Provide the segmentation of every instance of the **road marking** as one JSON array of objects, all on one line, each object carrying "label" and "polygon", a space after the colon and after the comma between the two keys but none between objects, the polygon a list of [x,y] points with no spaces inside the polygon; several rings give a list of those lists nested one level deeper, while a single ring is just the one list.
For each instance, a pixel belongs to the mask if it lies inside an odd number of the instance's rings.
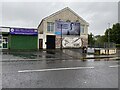
[{"label": "road marking", "polygon": [[34,70],[25,70],[17,71],[21,73],[26,72],[39,72],[50,71],[54,71],[65,70],[69,70],[82,69],[93,69],[95,67],[73,67],[69,68],[59,68],[47,69]]},{"label": "road marking", "polygon": [[67,60],[70,61],[74,61],[72,60]]},{"label": "road marking", "polygon": [[111,68],[119,67],[120,65],[115,65],[113,66],[108,66]]}]

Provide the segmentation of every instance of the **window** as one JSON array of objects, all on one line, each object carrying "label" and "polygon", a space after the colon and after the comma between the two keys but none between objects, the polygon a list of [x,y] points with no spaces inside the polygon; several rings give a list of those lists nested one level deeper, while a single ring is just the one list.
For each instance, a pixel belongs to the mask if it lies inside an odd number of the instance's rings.
[{"label": "window", "polygon": [[84,27],[85,26],[81,25],[81,33],[84,33]]},{"label": "window", "polygon": [[52,22],[48,22],[47,25],[47,32],[54,32],[54,23]]}]

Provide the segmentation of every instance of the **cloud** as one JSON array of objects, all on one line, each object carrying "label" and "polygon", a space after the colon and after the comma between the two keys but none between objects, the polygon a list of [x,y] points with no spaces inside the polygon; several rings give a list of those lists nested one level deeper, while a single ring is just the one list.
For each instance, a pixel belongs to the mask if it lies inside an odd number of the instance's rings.
[{"label": "cloud", "polygon": [[108,23],[111,23],[112,26],[113,23],[117,23],[118,19],[118,3],[116,2],[91,2],[87,3],[83,2],[84,3],[71,3],[71,8],[72,8],[82,17],[87,21],[88,21],[90,25],[89,28],[89,32],[91,32],[95,34],[104,34],[105,29],[108,28]]},{"label": "cloud", "polygon": [[103,34],[108,25],[108,23],[111,23],[111,26],[114,23],[116,23],[118,18],[118,3],[116,2],[68,2],[70,3],[66,2],[3,2],[2,5],[2,21],[3,21],[1,25],[3,26],[7,26],[24,27],[28,27],[37,28],[42,18],[43,19],[45,17],[50,15],[51,14],[68,6],[69,7],[73,10],[90,24],[89,28],[89,32],[92,32],[94,34]]},{"label": "cloud", "polygon": [[[36,27],[36,29],[39,23],[40,23],[41,19],[53,13],[54,12],[59,10],[63,8],[64,7],[64,4],[60,3],[59,2],[59,7],[57,2],[57,4],[53,2],[39,2],[41,3],[35,2],[18,2],[20,3],[16,2],[4,2],[2,6],[2,13],[3,23],[1,23],[5,26],[13,26],[26,27]],[[45,7],[48,6],[47,8]],[[60,8],[61,6],[62,8]],[[21,21],[21,25],[20,23]],[[25,25],[26,22],[26,26]]]},{"label": "cloud", "polygon": [[[2,3],[0,1],[0,13],[2,13]],[[0,24],[1,26],[2,22],[2,14],[0,14],[0,21],[1,19]]]}]

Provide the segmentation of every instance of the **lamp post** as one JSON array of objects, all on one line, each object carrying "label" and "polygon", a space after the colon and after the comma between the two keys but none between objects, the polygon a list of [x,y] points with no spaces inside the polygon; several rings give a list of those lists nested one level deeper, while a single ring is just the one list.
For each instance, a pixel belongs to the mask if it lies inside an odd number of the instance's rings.
[{"label": "lamp post", "polygon": [[110,33],[109,29],[110,27],[110,23],[108,23],[108,48],[110,48]]},{"label": "lamp post", "polygon": [[110,33],[109,29],[110,27],[110,23],[108,23],[108,54],[109,54],[110,42]]},{"label": "lamp post", "polygon": [[61,26],[61,45],[60,49],[62,50],[62,23]]}]

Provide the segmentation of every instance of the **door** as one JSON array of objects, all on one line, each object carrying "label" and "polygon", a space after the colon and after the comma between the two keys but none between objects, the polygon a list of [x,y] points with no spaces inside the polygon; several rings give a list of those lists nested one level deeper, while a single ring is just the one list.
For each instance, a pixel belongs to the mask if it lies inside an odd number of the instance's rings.
[{"label": "door", "polygon": [[47,46],[47,49],[55,49],[55,35],[47,35],[47,44],[46,42]]},{"label": "door", "polygon": [[3,49],[8,49],[8,37],[3,37],[3,40],[2,45],[3,43],[2,47],[3,45]]},{"label": "door", "polygon": [[43,40],[41,39],[39,39],[39,49],[42,49],[43,47]]}]

